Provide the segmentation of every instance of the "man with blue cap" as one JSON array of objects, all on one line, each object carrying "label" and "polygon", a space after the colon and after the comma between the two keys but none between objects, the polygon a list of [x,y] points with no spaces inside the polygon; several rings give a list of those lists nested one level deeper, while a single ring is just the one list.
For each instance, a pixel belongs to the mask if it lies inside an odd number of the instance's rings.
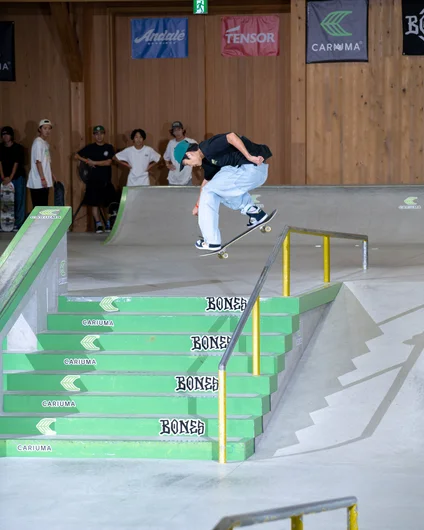
[{"label": "man with blue cap", "polygon": [[195,242],[195,247],[200,250],[219,250],[221,246],[221,235],[219,229],[219,207],[221,203],[234,210],[238,210],[243,214],[249,216],[248,227],[267,220],[268,214],[255,205],[248,191],[263,185],[268,175],[268,164],[264,163],[272,154],[268,146],[254,143],[247,138],[231,132],[217,135],[198,144],[191,144],[185,141],[181,142],[175,147],[174,156],[181,169],[185,166],[197,167],[201,166],[204,171],[204,180],[202,184],[199,199],[193,210],[193,215],[199,215],[199,226],[203,237]]}]

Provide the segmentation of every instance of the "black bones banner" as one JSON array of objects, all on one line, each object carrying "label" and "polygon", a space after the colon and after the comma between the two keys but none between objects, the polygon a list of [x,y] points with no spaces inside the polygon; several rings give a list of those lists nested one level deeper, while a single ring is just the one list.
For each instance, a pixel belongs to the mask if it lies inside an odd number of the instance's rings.
[{"label": "black bones banner", "polygon": [[403,55],[424,55],[424,1],[403,0],[402,5],[403,29]]},{"label": "black bones banner", "polygon": [[14,22],[2,22],[0,24],[0,81],[15,81],[15,60],[14,37]]},{"label": "black bones banner", "polygon": [[308,1],[307,6],[307,50],[306,63],[358,61],[363,62],[368,61],[368,0],[323,0],[319,1]]}]

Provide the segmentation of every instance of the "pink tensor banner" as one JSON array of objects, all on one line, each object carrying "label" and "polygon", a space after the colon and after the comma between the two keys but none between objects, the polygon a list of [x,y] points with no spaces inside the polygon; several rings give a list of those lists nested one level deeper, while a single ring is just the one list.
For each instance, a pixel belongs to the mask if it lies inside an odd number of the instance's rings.
[{"label": "pink tensor banner", "polygon": [[275,15],[267,16],[223,16],[221,19],[221,55],[225,57],[264,56],[279,56],[279,17]]}]

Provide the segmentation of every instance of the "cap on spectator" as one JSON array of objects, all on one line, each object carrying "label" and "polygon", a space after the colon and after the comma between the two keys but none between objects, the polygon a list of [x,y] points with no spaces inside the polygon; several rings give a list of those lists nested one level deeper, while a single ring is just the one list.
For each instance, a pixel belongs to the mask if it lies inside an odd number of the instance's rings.
[{"label": "cap on spectator", "polygon": [[171,126],[171,130],[176,129],[174,128],[179,128],[183,129],[184,128],[182,123],[180,121],[176,121],[174,122],[173,122]]},{"label": "cap on spectator", "polygon": [[46,119],[42,119],[39,123],[39,128],[43,126],[44,125],[50,125],[50,127],[53,127],[52,122],[50,120]]},{"label": "cap on spectator", "polygon": [[1,130],[1,136],[6,135],[8,135],[12,137],[13,139],[14,135],[14,131],[12,127],[8,126],[4,126]]},{"label": "cap on spectator", "polygon": [[105,128],[101,125],[98,125],[93,128],[93,134],[95,134],[99,132],[105,132]]}]

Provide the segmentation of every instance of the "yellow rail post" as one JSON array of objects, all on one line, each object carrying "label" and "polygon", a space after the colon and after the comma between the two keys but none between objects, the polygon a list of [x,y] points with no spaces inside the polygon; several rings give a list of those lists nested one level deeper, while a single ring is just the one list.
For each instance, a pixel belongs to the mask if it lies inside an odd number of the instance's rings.
[{"label": "yellow rail post", "polygon": [[225,464],[227,460],[227,440],[226,417],[226,371],[220,369],[218,372],[218,411],[219,433],[218,441],[219,449],[219,463]]},{"label": "yellow rail post", "polygon": [[301,516],[295,516],[291,517],[291,530],[303,530],[303,517]]},{"label": "yellow rail post", "polygon": [[252,312],[252,342],[253,350],[252,348],[253,357],[252,361],[253,365],[253,376],[260,376],[260,298],[258,297],[255,302]]},{"label": "yellow rail post", "polygon": [[348,530],[358,530],[358,515],[357,504],[354,504],[348,508]]},{"label": "yellow rail post", "polygon": [[283,243],[283,296],[290,296],[290,232],[288,232],[286,237]]},{"label": "yellow rail post", "polygon": [[328,236],[323,236],[323,255],[324,277],[324,282],[329,284],[330,280],[330,237]]}]

